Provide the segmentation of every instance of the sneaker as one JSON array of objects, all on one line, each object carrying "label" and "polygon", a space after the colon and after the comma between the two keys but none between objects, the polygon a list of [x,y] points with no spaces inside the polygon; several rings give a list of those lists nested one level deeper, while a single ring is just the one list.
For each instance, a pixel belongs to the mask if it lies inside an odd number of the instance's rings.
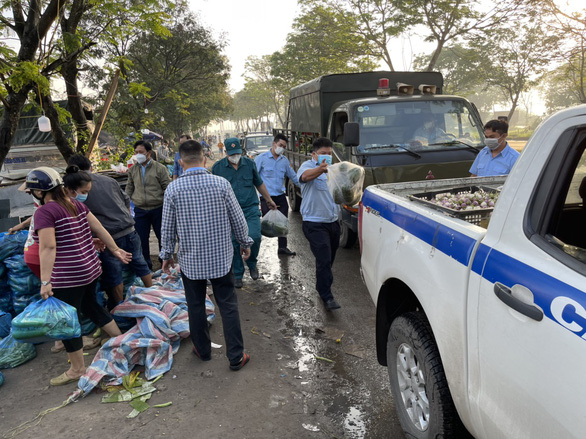
[{"label": "sneaker", "polygon": [[236,278],[234,281],[234,287],[239,289],[243,287],[243,283],[242,279]]},{"label": "sneaker", "polygon": [[201,356],[195,347],[193,347],[193,351],[194,355],[196,355],[200,360],[205,361],[210,361],[211,359],[211,354],[206,356]]},{"label": "sneaker", "polygon": [[241,369],[246,364],[250,361],[250,355],[246,353],[243,353],[243,355],[241,359],[238,363],[234,364],[230,364],[230,369],[234,371],[237,371]]},{"label": "sneaker", "polygon": [[279,248],[278,250],[278,254],[289,256],[293,256],[296,255],[296,252],[294,252],[285,247],[283,248]]},{"label": "sneaker", "polygon": [[341,307],[341,306],[335,299],[331,299],[326,302],[325,303],[325,307],[327,311],[331,311],[336,309],[340,309]]},{"label": "sneaker", "polygon": [[257,269],[255,268],[250,268],[249,271],[250,271],[250,275],[253,280],[258,280],[259,277],[259,273]]}]

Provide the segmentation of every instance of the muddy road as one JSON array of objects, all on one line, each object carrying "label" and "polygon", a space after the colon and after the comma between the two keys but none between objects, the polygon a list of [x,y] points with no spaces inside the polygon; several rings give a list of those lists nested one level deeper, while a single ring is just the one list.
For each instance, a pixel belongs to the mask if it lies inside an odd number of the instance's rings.
[{"label": "muddy road", "polygon": [[[167,408],[151,408],[133,419],[126,419],[132,408],[126,403],[100,404],[102,395],[93,393],[75,403],[46,415],[40,423],[17,436],[23,438],[136,438],[143,437],[184,438],[403,438],[388,387],[387,371],[376,362],[374,342],[375,308],[360,278],[358,249],[339,249],[334,268],[334,293],[342,308],[331,313],[325,312],[315,288],[314,260],[301,229],[301,215],[292,213],[289,248],[298,253],[293,257],[277,256],[277,239],[263,239],[259,267],[261,279],[253,282],[246,273],[243,289],[238,292],[245,348],[252,360],[239,372],[230,372],[223,347],[213,349],[212,361],[203,363],[192,354],[190,340],[184,340],[174,359],[172,369],[155,384],[158,389],[149,401],[150,405],[172,402]],[[37,346],[37,358],[15,369],[4,370],[6,381],[0,389],[0,437],[8,430],[34,418],[39,412],[60,405],[75,388],[75,384],[59,387],[49,387],[49,379],[67,369],[65,353],[51,354],[49,344]],[[211,329],[212,340],[220,345],[224,343],[219,313]],[[86,357],[86,365],[90,364],[95,349]]]}]

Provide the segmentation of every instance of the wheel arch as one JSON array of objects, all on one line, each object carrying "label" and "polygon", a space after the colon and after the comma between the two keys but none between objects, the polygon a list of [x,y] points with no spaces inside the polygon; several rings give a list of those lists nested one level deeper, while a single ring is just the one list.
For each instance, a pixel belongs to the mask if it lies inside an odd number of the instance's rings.
[{"label": "wheel arch", "polygon": [[394,319],[403,314],[410,311],[423,311],[419,301],[411,289],[405,283],[398,279],[394,278],[386,281],[380,289],[377,301],[376,316],[376,339],[377,359],[380,365],[387,366],[387,340],[390,327]]}]

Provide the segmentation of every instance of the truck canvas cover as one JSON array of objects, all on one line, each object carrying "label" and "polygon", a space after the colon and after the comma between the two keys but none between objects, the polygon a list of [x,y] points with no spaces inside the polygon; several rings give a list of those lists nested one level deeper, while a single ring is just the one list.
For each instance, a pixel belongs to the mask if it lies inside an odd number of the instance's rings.
[{"label": "truck canvas cover", "polygon": [[401,72],[377,71],[346,74],[339,74],[325,75],[293,88],[290,93],[289,107],[291,124],[290,130],[301,132],[307,132],[325,134],[331,110],[335,103],[349,100],[369,97],[376,98],[379,79],[388,78],[392,96],[397,94],[397,83],[403,83],[415,86],[414,94],[419,94],[418,86],[422,84],[435,85],[437,89],[437,94],[441,94],[443,86],[443,78],[440,72]]}]

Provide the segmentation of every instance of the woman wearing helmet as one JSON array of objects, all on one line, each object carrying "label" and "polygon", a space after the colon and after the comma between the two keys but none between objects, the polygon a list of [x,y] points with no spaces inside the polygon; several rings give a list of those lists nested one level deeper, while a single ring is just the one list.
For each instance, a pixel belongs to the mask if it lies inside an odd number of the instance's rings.
[{"label": "woman wearing helmet", "polygon": [[[78,200],[70,198],[64,191],[62,179],[56,171],[50,168],[42,167],[30,171],[26,179],[26,188],[41,203],[34,215],[34,238],[39,244],[41,282],[41,296],[45,299],[52,295],[76,308],[112,337],[122,334],[110,315],[96,302],[95,293],[97,280],[101,273],[101,266],[94,247],[92,232],[103,241],[109,250],[125,264],[132,258],[130,254],[118,248],[112,238],[86,206]],[[51,385],[60,385],[76,381],[85,373],[82,337],[63,341],[71,364],[69,369],[58,377],[51,379]]]}]

